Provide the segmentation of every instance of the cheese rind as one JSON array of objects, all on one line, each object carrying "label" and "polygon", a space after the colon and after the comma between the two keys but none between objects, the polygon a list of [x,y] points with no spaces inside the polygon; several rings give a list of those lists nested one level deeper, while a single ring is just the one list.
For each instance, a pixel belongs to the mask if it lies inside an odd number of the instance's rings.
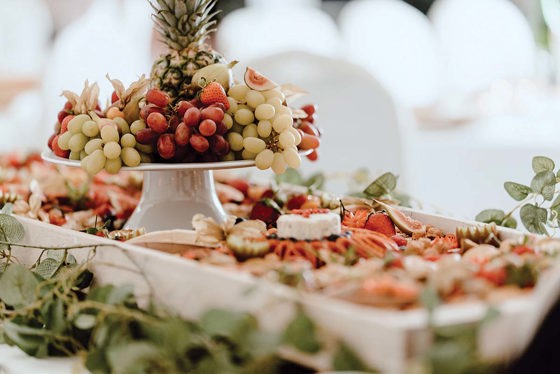
[{"label": "cheese rind", "polygon": [[319,240],[332,235],[340,235],[341,229],[340,215],[333,213],[322,213],[320,214],[312,214],[308,217],[296,214],[285,214],[279,217],[277,224],[277,235],[281,238],[293,238],[297,240]]}]

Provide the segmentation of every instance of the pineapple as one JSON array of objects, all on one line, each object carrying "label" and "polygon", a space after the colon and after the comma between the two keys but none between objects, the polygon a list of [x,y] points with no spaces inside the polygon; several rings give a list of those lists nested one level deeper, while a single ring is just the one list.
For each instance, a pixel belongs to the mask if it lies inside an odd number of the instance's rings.
[{"label": "pineapple", "polygon": [[200,88],[196,85],[191,83],[192,78],[196,71],[208,65],[226,62],[223,56],[211,48],[205,41],[209,34],[215,30],[214,26],[216,21],[211,19],[218,13],[211,11],[217,0],[155,0],[156,4],[149,2],[155,11],[153,18],[157,29],[170,50],[167,54],[160,56],[155,62],[152,68],[151,77],[152,85],[168,93],[173,100],[186,99],[192,99]]}]

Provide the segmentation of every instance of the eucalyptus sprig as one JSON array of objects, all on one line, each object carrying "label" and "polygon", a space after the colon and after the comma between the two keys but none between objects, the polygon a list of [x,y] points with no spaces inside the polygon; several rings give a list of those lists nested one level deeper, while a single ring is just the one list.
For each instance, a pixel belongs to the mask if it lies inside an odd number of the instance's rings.
[{"label": "eucalyptus sprig", "polygon": [[532,167],[534,175],[529,185],[508,181],[503,184],[506,191],[514,200],[518,202],[512,209],[507,212],[499,209],[488,209],[484,210],[477,215],[475,219],[480,222],[489,223],[493,222],[501,226],[513,228],[517,228],[517,222],[513,216],[518,211],[523,226],[530,232],[545,235],[550,235],[549,229],[555,231],[560,225],[560,190],[556,188],[560,182],[560,170],[555,171],[555,164],[553,160],[547,157],[541,156],[537,156],[532,159]]}]

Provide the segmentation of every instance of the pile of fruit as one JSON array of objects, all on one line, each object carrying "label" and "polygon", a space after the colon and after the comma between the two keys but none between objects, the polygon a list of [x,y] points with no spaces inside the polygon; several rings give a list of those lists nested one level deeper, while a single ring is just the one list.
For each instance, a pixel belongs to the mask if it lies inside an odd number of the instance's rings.
[{"label": "pile of fruit", "polygon": [[156,25],[170,51],[155,62],[149,79],[142,77],[126,89],[119,80],[110,80],[114,88],[110,106],[101,109],[97,84],[89,85],[87,81],[81,95],[67,91],[62,94],[68,99],[58,116],[55,132],[47,144],[56,156],[81,161],[82,166],[91,176],[103,170],[116,174],[122,166],[135,167],[141,163],[158,162],[192,163],[243,160],[254,160],[257,167],[263,170],[271,168],[277,174],[283,173],[287,167],[298,168],[301,162],[300,151],[306,151],[309,160],[317,160],[321,132],[315,125],[316,107],[310,104],[296,110],[287,105],[287,90],[251,68],[247,67],[242,84],[233,80],[232,68],[238,61],[227,63],[221,55],[204,43],[215,23],[211,10],[217,1],[188,0],[158,1],[153,6]]}]

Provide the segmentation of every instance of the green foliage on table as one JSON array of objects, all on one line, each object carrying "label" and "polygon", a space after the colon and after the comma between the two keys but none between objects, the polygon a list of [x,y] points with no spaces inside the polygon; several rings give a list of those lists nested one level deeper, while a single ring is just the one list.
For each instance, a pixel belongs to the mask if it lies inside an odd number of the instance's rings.
[{"label": "green foliage on table", "polygon": [[306,178],[298,170],[291,168],[287,168],[285,172],[281,174],[275,176],[275,181],[278,185],[283,183],[302,186],[309,188],[311,190],[318,190],[323,188],[325,182],[326,176],[322,173],[316,173]]},{"label": "green foliage on table", "polygon": [[524,227],[530,232],[545,235],[549,235],[549,230],[556,230],[560,225],[560,192],[557,188],[560,181],[560,170],[555,170],[556,167],[554,161],[547,157],[541,156],[537,156],[532,159],[532,167],[534,175],[532,179],[528,185],[510,181],[504,182],[504,188],[511,198],[519,203],[506,213],[505,211],[498,209],[488,209],[484,210],[477,215],[475,219],[480,222],[489,223],[493,222],[501,226],[513,228],[517,228],[517,221],[512,217],[514,213],[519,212],[519,217]]},{"label": "green foliage on table", "polygon": [[434,322],[434,314],[440,303],[439,296],[434,288],[426,287],[421,296],[421,300],[428,312],[428,323],[431,332],[432,344],[423,357],[420,372],[435,374],[489,374],[503,371],[503,364],[485,361],[478,355],[478,337],[482,328],[495,319],[500,314],[494,307],[489,307],[484,317],[477,322],[443,326],[437,326]]},{"label": "green foliage on table", "polygon": [[[0,265],[0,342],[16,346],[29,355],[37,357],[78,355],[83,358],[86,368],[94,374],[111,373],[276,373],[283,361],[275,354],[280,346],[289,346],[308,354],[319,353],[324,345],[319,338],[318,327],[300,308],[282,335],[261,330],[257,319],[250,313],[218,309],[212,309],[203,314],[198,321],[189,321],[152,302],[147,308],[141,308],[130,286],[94,285],[94,275],[88,269],[88,262],[79,264],[69,250],[75,248],[90,248],[95,252],[96,246],[80,246],[61,248],[45,248],[17,243],[24,237],[24,227],[10,215],[10,205],[0,211]],[[361,370],[366,367],[344,343],[340,343],[333,359],[333,367]],[[30,247],[39,251],[38,259],[30,268],[20,264],[12,254],[13,247]]]}]

